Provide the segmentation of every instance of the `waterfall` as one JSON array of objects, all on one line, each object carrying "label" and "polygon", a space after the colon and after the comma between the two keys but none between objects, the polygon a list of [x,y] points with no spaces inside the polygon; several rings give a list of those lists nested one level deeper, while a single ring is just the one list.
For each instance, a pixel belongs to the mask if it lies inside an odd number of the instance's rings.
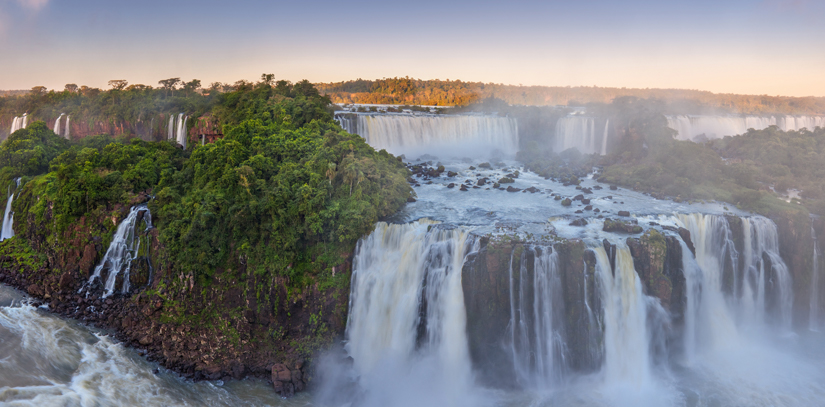
[{"label": "waterfall", "polygon": [[170,114],[168,125],[167,139],[169,140],[173,140],[175,139],[174,128],[175,118],[173,117],[175,116]]},{"label": "waterfall", "polygon": [[[509,291],[510,301],[509,346],[517,379],[521,386],[543,388],[558,382],[567,370],[565,354],[564,311],[563,290],[558,262],[558,255],[548,247],[533,247],[522,251],[518,276],[518,288],[515,284],[512,255],[509,270],[510,287]],[[532,280],[529,276],[530,272],[527,267],[528,255],[533,257]]]},{"label": "waterfall", "polygon": [[779,313],[778,317],[781,325],[790,332],[793,297],[791,277],[787,267],[779,253],[779,243],[776,225],[765,217],[742,218],[744,237],[744,258],[742,298],[745,315],[750,321],[765,322],[768,308],[777,308]]},{"label": "waterfall", "polygon": [[452,115],[446,116],[434,115],[368,114],[340,114],[335,117],[345,130],[351,133],[358,134],[377,150],[384,149],[393,154],[446,154],[464,156],[476,156],[488,154],[497,150],[506,155],[514,156],[519,146],[517,121],[512,118],[493,116],[469,115]]},{"label": "waterfall", "polygon": [[[353,359],[353,366],[365,386],[376,392],[385,391],[384,397],[397,398],[401,395],[388,389],[415,385],[414,381],[427,381],[430,393],[440,389],[438,399],[447,406],[467,403],[460,394],[472,381],[466,330],[466,315],[461,280],[461,274],[466,255],[477,248],[478,243],[465,230],[445,228],[425,219],[408,224],[401,225],[378,223],[373,233],[359,241],[354,258],[345,349]],[[414,374],[422,364],[428,365],[427,373],[420,377]],[[389,376],[388,371],[405,376],[405,379]],[[376,405],[388,404],[382,398]],[[412,392],[420,392],[422,388],[416,387]]]},{"label": "waterfall", "polygon": [[818,298],[819,294],[819,277],[818,254],[818,243],[815,231],[812,223],[811,228],[811,232],[813,244],[812,272],[810,302],[809,329],[812,331],[818,332],[819,328],[819,302]]},{"label": "waterfall", "polygon": [[60,122],[61,118],[66,114],[63,113],[62,112],[56,120],[53,128],[53,132],[57,135],[59,136],[61,135],[61,131]]},{"label": "waterfall", "polygon": [[186,146],[187,138],[186,129],[186,123],[188,119],[188,116],[184,116],[184,113],[179,113],[177,121],[177,127],[175,139],[185,150]]},{"label": "waterfall", "polygon": [[146,226],[144,230],[148,230],[152,228],[151,214],[147,206],[144,204],[131,207],[128,217],[119,224],[107,251],[101,261],[96,267],[93,274],[89,279],[89,283],[101,278],[102,271],[108,267],[108,276],[105,282],[105,292],[104,297],[111,295],[115,290],[117,276],[122,272],[123,276],[122,292],[129,292],[129,274],[133,261],[137,259],[140,247],[140,238],[136,235],[138,222],[142,219]]},{"label": "waterfall", "polygon": [[19,117],[14,117],[9,135],[19,130],[24,129],[27,127],[27,123],[28,117],[26,113],[24,113],[23,116]]},{"label": "waterfall", "polygon": [[627,246],[620,242],[617,246],[615,270],[611,270],[610,261],[606,251],[601,245],[591,249],[596,256],[598,278],[601,283],[601,296],[604,308],[605,332],[604,346],[605,350],[604,370],[606,383],[627,383],[638,387],[651,381],[650,335],[647,320],[649,316],[647,300],[642,290],[642,286],[634,267],[633,259]]},{"label": "waterfall", "polygon": [[64,137],[69,140],[71,139],[70,137],[71,133],[70,118],[71,117],[67,115],[66,119],[65,128],[65,132]]},{"label": "waterfall", "polygon": [[726,265],[729,273],[729,278],[734,278],[736,272],[730,270],[737,264],[738,254],[733,241],[732,232],[726,219],[721,216],[698,214],[678,215],[675,222],[688,229],[696,252],[695,258],[682,239],[678,238],[682,249],[682,264],[686,285],[685,327],[683,332],[685,360],[689,365],[693,360],[699,347],[710,348],[719,348],[735,340],[738,336],[734,315],[725,299],[724,288]]},{"label": "waterfall", "polygon": [[[714,215],[693,214],[677,216],[676,223],[688,229],[696,249],[695,266],[691,264],[690,252],[683,252],[683,264],[687,285],[686,338],[688,351],[694,346],[689,343],[701,342],[716,348],[737,337],[737,321],[751,325],[762,326],[768,322],[768,312],[774,312],[777,321],[782,328],[790,332],[793,297],[791,276],[786,265],[779,254],[778,232],[775,224],[770,220],[761,216],[742,218],[742,253],[737,251],[733,238],[734,233],[725,217]],[[726,301],[726,294],[730,296],[731,302]]]},{"label": "waterfall", "polygon": [[746,133],[748,129],[762,130],[772,125],[776,125],[783,131],[799,130],[805,128],[812,130],[816,127],[825,127],[825,116],[782,116],[778,117],[772,116],[706,116],[676,115],[666,117],[669,127],[677,131],[676,138],[682,140],[693,140],[704,135],[705,139],[714,139]]},{"label": "waterfall", "polygon": [[[13,222],[13,217],[12,206],[14,194],[9,185],[7,197],[7,202],[4,214],[2,226],[2,230],[0,234],[0,241],[1,241],[14,237]],[[20,178],[17,178],[16,180],[18,188],[19,186]]]},{"label": "waterfall", "polygon": [[602,145],[600,154],[602,155],[606,155],[607,153],[607,144],[609,128],[609,119],[607,119],[605,125],[605,127],[602,141]]},{"label": "waterfall", "polygon": [[606,154],[609,127],[609,120],[606,121],[602,139],[598,140],[596,136],[596,119],[591,117],[585,117],[577,115],[560,118],[556,124],[555,133],[555,142],[553,148],[557,153],[572,148],[576,148],[583,154]]}]

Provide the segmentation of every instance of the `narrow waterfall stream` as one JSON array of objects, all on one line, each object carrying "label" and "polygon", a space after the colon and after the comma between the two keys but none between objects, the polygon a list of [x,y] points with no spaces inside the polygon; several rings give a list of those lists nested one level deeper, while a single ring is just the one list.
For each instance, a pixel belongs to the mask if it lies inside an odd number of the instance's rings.
[{"label": "narrow waterfall stream", "polygon": [[138,227],[141,222],[145,225],[144,232],[152,228],[151,215],[146,205],[139,205],[131,208],[127,217],[119,224],[107,251],[89,279],[90,284],[102,278],[102,272],[108,272],[104,285],[104,297],[115,293],[118,276],[122,278],[121,292],[125,293],[129,291],[130,287],[129,273],[133,262],[139,258],[141,244],[140,231]]}]

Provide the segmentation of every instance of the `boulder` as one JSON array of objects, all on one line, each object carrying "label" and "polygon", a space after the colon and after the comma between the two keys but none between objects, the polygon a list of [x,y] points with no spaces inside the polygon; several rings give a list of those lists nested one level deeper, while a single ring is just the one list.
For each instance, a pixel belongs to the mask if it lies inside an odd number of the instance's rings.
[{"label": "boulder", "polygon": [[588,223],[585,219],[581,218],[577,218],[570,223],[570,226],[586,226]]},{"label": "boulder", "polygon": [[629,211],[618,211],[618,216],[627,217],[631,216],[630,215]]},{"label": "boulder", "polygon": [[603,227],[603,231],[609,232],[613,232],[633,234],[640,233],[644,230],[641,227],[630,222],[625,222],[617,220],[605,219]]}]

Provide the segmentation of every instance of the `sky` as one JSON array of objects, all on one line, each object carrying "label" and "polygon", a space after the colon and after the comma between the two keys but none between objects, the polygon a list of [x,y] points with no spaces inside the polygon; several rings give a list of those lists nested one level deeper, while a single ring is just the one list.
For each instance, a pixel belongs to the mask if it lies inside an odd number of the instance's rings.
[{"label": "sky", "polygon": [[825,96],[825,0],[695,0],[691,1],[639,0],[451,1],[413,0],[279,1],[145,0],[0,0],[0,89],[29,89],[35,85],[60,90],[68,83],[106,88],[110,79],[125,79],[130,83],[156,86],[159,80],[173,77],[201,80],[203,84],[259,79],[262,73],[272,73],[278,79],[324,82],[404,76],[425,79],[446,79],[524,85],[699,89],[720,93],[760,94],[798,96]]}]

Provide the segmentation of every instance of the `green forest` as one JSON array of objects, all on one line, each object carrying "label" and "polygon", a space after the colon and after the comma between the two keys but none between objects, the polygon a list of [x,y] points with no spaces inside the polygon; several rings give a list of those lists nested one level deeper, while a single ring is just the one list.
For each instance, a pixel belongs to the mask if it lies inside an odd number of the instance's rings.
[{"label": "green forest", "polygon": [[[14,211],[27,214],[32,222],[16,222],[19,236],[41,235],[54,244],[80,219],[106,216],[116,205],[132,205],[153,196],[148,202],[168,266],[178,274],[193,275],[200,287],[209,287],[219,273],[230,273],[234,279],[244,280],[237,266],[240,258],[250,276],[270,281],[285,277],[296,290],[311,283],[334,284],[332,268],[344,261],[362,235],[369,233],[378,219],[396,212],[412,194],[404,164],[385,151],[375,151],[362,138],[345,132],[333,121],[330,101],[307,82],[274,81],[266,74],[259,83],[240,82],[219,92],[195,92],[196,83],[157,89],[121,86],[105,92],[68,88],[62,92],[36,92],[0,100],[4,109],[23,104],[32,112],[89,112],[107,118],[133,120],[166,110],[210,113],[221,120],[224,137],[213,143],[191,145],[186,151],[171,141],[145,141],[133,135],[99,135],[71,141],[57,135],[41,120],[11,134],[0,146],[0,183],[11,186],[14,178],[22,177],[23,193],[14,202]],[[171,293],[184,288],[172,274],[163,282]]]}]

